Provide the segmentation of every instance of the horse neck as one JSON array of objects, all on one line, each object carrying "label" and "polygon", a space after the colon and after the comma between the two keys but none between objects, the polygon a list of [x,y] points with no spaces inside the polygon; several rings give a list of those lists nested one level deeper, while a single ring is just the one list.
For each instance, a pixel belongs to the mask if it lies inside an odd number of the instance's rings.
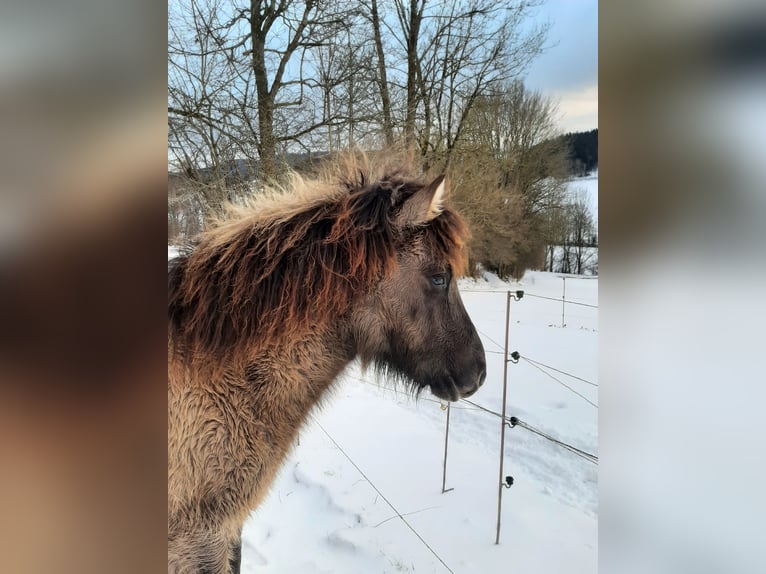
[{"label": "horse neck", "polygon": [[318,402],[340,373],[354,357],[355,351],[350,331],[345,321],[339,320],[330,325],[315,330],[287,343],[277,344],[258,350],[252,354],[245,367],[246,391],[249,395],[257,418],[270,426],[278,444],[289,444],[313,406]]}]

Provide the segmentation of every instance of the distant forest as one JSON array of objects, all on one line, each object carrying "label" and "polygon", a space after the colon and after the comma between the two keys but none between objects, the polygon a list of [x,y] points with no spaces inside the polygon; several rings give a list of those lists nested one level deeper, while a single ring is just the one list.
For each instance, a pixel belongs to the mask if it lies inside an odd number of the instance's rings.
[{"label": "distant forest", "polygon": [[598,129],[594,129],[586,132],[571,132],[558,137],[557,140],[562,141],[570,150],[570,168],[573,175],[584,176],[598,168]]}]

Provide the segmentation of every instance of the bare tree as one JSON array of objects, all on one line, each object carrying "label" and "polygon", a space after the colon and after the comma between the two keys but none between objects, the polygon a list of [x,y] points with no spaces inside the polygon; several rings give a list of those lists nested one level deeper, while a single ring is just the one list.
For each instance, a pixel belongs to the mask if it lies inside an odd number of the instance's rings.
[{"label": "bare tree", "polygon": [[378,78],[377,79],[381,102],[383,119],[383,130],[386,146],[392,146],[394,142],[390,95],[386,69],[385,54],[382,39],[380,19],[377,0],[371,0],[370,14],[374,37],[375,48],[377,59]]},{"label": "bare tree", "polygon": [[247,88],[248,83],[239,81],[237,70],[231,66],[231,58],[224,48],[225,42],[219,31],[226,25],[221,21],[225,6],[217,0],[191,0],[185,4],[175,3],[169,13],[168,50],[168,131],[169,161],[185,176],[184,193],[197,193],[201,201],[186,202],[187,207],[196,204],[205,209],[218,210],[223,203],[242,191],[239,180],[241,160],[255,159],[255,148],[250,144],[252,137],[238,112],[238,107],[247,105],[248,94],[235,91],[240,86]]},{"label": "bare tree", "polygon": [[[270,179],[276,175],[276,155],[278,143],[293,140],[331,122],[331,118],[314,121],[309,120],[308,124],[280,135],[274,133],[275,113],[277,109],[300,106],[303,102],[304,77],[303,72],[303,59],[307,49],[327,44],[346,26],[346,9],[341,2],[322,2],[318,0],[306,0],[302,2],[291,0],[269,1],[251,0],[249,13],[242,10],[242,16],[248,20],[250,25],[249,36],[242,42],[251,44],[250,52],[257,95],[258,112],[259,152],[263,176]],[[277,31],[287,31],[287,39],[280,47],[269,47],[269,41]],[[285,75],[289,64],[295,55],[300,55],[296,78],[288,79]],[[287,100],[279,98],[284,91],[289,91]],[[274,68],[270,81],[268,63]],[[286,90],[287,86],[295,86],[298,90]]]},{"label": "bare tree", "polygon": [[[374,45],[366,36],[365,20],[350,13],[346,29],[337,34],[336,41],[312,48],[306,58],[307,74],[305,85],[321,94],[321,117],[326,126],[326,139],[313,138],[305,142],[305,146],[316,146],[329,152],[355,146],[357,137],[365,138],[379,122],[379,108],[374,94],[378,90]],[[308,94],[305,99],[310,100],[312,95]]]},{"label": "bare tree", "polygon": [[526,269],[537,262],[536,247],[530,240],[528,222],[524,219],[522,198],[516,190],[503,186],[501,166],[486,151],[477,148],[473,150],[461,150],[460,160],[453,163],[449,170],[452,198],[462,215],[468,220],[472,233],[470,248],[471,271],[476,270],[477,264],[504,277],[511,276],[520,277]]},{"label": "bare tree", "polygon": [[425,0],[392,0],[396,20],[392,22],[380,18],[378,1],[372,3],[372,20],[379,65],[384,62],[382,41],[378,39],[380,29],[386,29],[392,41],[391,48],[407,66],[402,70],[382,68],[380,76],[381,97],[385,99],[384,109],[395,101],[390,95],[390,87],[402,90],[402,131],[406,146],[411,149],[417,144],[424,155],[433,152],[443,153],[446,163],[461,135],[468,114],[477,97],[491,87],[521,75],[530,63],[541,51],[547,27],[533,28],[525,25],[531,9],[541,2],[537,0],[518,0],[512,3],[497,3],[490,0],[471,0],[459,3],[444,3]]},{"label": "bare tree", "polygon": [[568,150],[564,142],[557,137],[559,133],[556,123],[556,107],[553,101],[537,92],[527,90],[521,81],[515,81],[501,89],[480,98],[474,109],[468,138],[471,142],[486,146],[505,167],[506,183],[518,189],[525,198],[525,209],[528,215],[537,216],[562,204],[568,171]]},{"label": "bare tree", "polygon": [[[472,257],[503,274],[519,274],[545,256],[543,218],[558,202],[559,183],[553,167],[555,154],[545,141],[551,131],[553,106],[515,81],[541,49],[547,29],[527,26],[526,17],[539,0],[515,0],[510,5],[481,0],[449,3],[426,0],[375,0],[347,3],[336,0],[233,0],[172,0],[169,7],[168,114],[169,162],[188,179],[169,207],[169,225],[183,233],[184,223],[196,221],[178,210],[217,209],[225,202],[253,192],[252,179],[277,177],[291,152],[331,152],[358,144],[375,147],[395,145],[400,137],[412,157],[418,149],[423,168],[462,174],[454,192],[475,223],[476,235]],[[187,201],[187,194],[195,194],[199,201]]]},{"label": "bare tree", "polygon": [[396,11],[402,33],[405,40],[405,50],[407,66],[406,71],[406,105],[404,131],[405,144],[409,150],[414,144],[415,120],[418,101],[418,92],[417,77],[419,65],[419,48],[420,30],[423,20],[424,11],[427,0],[395,0]]},{"label": "bare tree", "polygon": [[568,234],[567,243],[572,261],[570,267],[575,274],[583,274],[592,250],[590,246],[594,229],[593,219],[584,190],[576,190],[567,206]]},{"label": "bare tree", "polygon": [[546,215],[543,233],[545,238],[546,248],[546,269],[551,272],[555,271],[557,252],[563,246],[567,244],[567,232],[568,230],[565,206],[560,205],[550,206],[546,211]]},{"label": "bare tree", "polygon": [[547,31],[547,27],[535,28],[523,33],[522,28],[534,2],[518,2],[514,4],[499,4],[485,0],[473,0],[457,9],[454,4],[449,12],[436,17],[421,61],[423,102],[425,123],[421,146],[444,150],[445,161],[448,165],[454,149],[464,135],[471,110],[483,94],[492,93],[512,79],[520,77],[530,63],[540,52]]},{"label": "bare tree", "polygon": [[[523,28],[524,20],[538,0],[519,0],[509,5],[497,5],[490,0],[473,0],[454,4],[423,0],[372,0],[369,6],[361,2],[350,4],[334,0],[252,0],[245,5],[214,0],[170,0],[169,67],[179,72],[169,79],[169,113],[178,128],[179,145],[187,153],[191,138],[204,141],[204,156],[213,167],[221,165],[219,147],[225,141],[229,155],[257,156],[263,176],[272,177],[277,173],[277,154],[291,145],[305,146],[306,137],[322,127],[329,136],[344,126],[353,141],[356,128],[369,132],[366,122],[375,123],[372,111],[379,111],[386,145],[392,145],[397,124],[409,148],[417,143],[423,153],[443,154],[446,161],[461,137],[471,107],[486,90],[522,73],[541,48],[546,29]],[[375,59],[360,60],[367,31],[356,29],[356,15],[366,16]],[[318,79],[308,65],[310,52],[325,49]],[[357,87],[376,79],[378,102],[370,102],[370,90],[364,98]],[[345,81],[346,105],[334,106],[329,100],[338,99],[337,86]],[[344,45],[350,49],[341,59],[330,54]],[[356,56],[353,67],[335,65],[350,62],[349,55]],[[398,60],[407,63],[404,69],[390,64]],[[344,116],[330,111],[342,107]]]},{"label": "bare tree", "polygon": [[[521,82],[515,81],[507,85],[478,96],[463,123],[461,140],[454,149],[461,162],[478,154],[485,156],[497,179],[496,187],[506,201],[518,206],[520,213],[513,224],[523,231],[523,239],[514,238],[513,257],[508,261],[508,254],[500,251],[501,247],[485,255],[489,261],[505,261],[512,274],[529,267],[540,268],[553,265],[556,246],[564,245],[566,237],[564,200],[568,176],[568,149],[558,135],[555,118],[555,104],[538,93],[527,91]],[[500,209],[496,209],[499,219],[487,228],[503,225]],[[481,196],[495,192],[485,192],[480,187],[477,191]]]},{"label": "bare tree", "polygon": [[567,199],[560,209],[555,210],[555,216],[552,221],[553,229],[549,237],[547,260],[548,270],[565,273],[583,274],[597,271],[597,261],[595,225],[592,212],[590,208],[585,190],[581,189],[575,189],[569,192]]},{"label": "bare tree", "polygon": [[233,156],[257,155],[261,177],[272,178],[276,175],[278,150],[335,121],[333,117],[323,117],[315,108],[316,98],[310,97],[304,68],[307,51],[332,43],[348,25],[350,8],[341,1],[252,0],[246,4],[222,2],[218,0],[191,0],[187,3],[174,0],[169,5],[169,121],[178,135],[179,147],[189,148],[193,140],[203,140],[205,160],[215,167],[224,165],[217,152],[222,142],[226,142]]}]

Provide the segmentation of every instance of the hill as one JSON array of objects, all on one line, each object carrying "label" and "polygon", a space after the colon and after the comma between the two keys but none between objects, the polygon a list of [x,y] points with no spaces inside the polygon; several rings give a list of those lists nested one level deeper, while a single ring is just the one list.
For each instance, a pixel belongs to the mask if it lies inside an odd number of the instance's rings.
[{"label": "hill", "polygon": [[559,136],[558,140],[564,141],[566,146],[570,148],[570,168],[573,175],[580,176],[584,176],[594,171],[598,166],[598,129],[594,129],[586,132],[572,132]]}]

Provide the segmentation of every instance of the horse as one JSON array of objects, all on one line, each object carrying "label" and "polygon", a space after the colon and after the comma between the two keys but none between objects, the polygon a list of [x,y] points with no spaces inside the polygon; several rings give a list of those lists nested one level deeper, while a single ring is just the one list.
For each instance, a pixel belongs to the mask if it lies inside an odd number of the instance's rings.
[{"label": "horse", "polygon": [[193,241],[193,246],[169,262],[168,347],[168,562],[170,573],[239,573],[242,525],[250,512],[260,504],[310,410],[321,401],[345,367],[354,360],[407,386],[416,395],[427,388],[438,398],[451,402],[474,394],[486,379],[485,349],[462,303],[455,280],[466,268],[468,231],[465,221],[448,205],[448,182],[443,175],[428,181],[399,166],[381,171],[355,160],[332,174],[306,178],[294,174],[290,186],[259,195],[245,206],[233,207]]}]

